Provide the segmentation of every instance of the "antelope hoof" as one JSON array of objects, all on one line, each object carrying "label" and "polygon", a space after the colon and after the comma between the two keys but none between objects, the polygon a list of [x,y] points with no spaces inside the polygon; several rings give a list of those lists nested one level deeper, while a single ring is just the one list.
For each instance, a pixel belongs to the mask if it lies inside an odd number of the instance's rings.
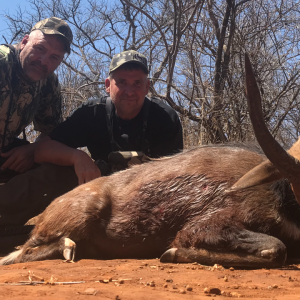
[{"label": "antelope hoof", "polygon": [[160,258],[160,262],[165,263],[172,262],[176,262],[176,254],[177,248],[172,248],[170,249],[165,252],[164,252]]},{"label": "antelope hoof", "polygon": [[75,256],[76,244],[75,242],[68,238],[65,238],[64,245],[63,255],[65,259],[65,262],[69,262],[74,263]]},{"label": "antelope hoof", "polygon": [[266,250],[262,250],[261,252],[261,256],[265,258],[271,258],[269,259],[275,258],[276,254],[276,252],[274,248],[271,249]]}]

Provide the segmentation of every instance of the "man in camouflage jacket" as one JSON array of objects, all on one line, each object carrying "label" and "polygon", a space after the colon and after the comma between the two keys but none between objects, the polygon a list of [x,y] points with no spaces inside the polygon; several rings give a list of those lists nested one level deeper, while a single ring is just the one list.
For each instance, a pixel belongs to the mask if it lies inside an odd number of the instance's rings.
[{"label": "man in camouflage jacket", "polygon": [[37,23],[32,29],[30,34],[25,36],[18,45],[0,45],[0,152],[1,156],[0,161],[1,168],[0,177],[5,177],[5,171],[23,173],[31,168],[34,162],[33,155],[37,143],[21,145],[20,140],[15,138],[33,121],[35,131],[41,131],[40,137],[49,133],[61,122],[61,97],[60,86],[57,77],[53,72],[59,65],[62,61],[65,53],[70,53],[70,45],[72,41],[72,33],[70,28],[66,22],[56,17],[51,17]]}]

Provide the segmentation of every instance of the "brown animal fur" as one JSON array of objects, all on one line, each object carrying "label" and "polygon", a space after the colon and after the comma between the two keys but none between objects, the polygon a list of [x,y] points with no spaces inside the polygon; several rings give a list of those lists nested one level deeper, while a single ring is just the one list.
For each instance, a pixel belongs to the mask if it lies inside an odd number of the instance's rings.
[{"label": "brown animal fur", "polygon": [[76,243],[76,257],[119,258],[139,258],[156,257],[167,251],[162,257],[162,261],[176,262],[195,261],[205,264],[218,263],[231,266],[272,267],[282,265],[286,257],[286,247],[299,242],[300,236],[299,224],[300,208],[296,201],[287,181],[281,181],[241,191],[229,193],[225,191],[243,175],[264,160],[263,156],[244,147],[218,146],[204,146],[161,161],[152,162],[123,171],[110,176],[96,179],[75,189],[53,201],[40,217],[31,237],[20,251],[2,260],[0,264],[29,261],[61,257],[67,247],[64,239],[69,238]]}]

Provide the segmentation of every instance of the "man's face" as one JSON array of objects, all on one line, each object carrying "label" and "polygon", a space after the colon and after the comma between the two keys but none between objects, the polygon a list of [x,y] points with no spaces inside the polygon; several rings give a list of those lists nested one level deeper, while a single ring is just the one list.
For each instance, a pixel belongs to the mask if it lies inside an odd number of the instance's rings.
[{"label": "man's face", "polygon": [[107,93],[109,93],[112,100],[116,108],[117,113],[120,118],[129,120],[135,117],[140,111],[144,103],[144,99],[148,92],[150,84],[150,82],[143,70],[139,69],[135,70],[130,70],[118,69],[113,72],[113,78],[106,78],[105,84]]},{"label": "man's face", "polygon": [[65,53],[65,49],[63,43],[57,39],[56,35],[44,35],[40,30],[34,30],[30,35],[26,35],[23,39],[20,46],[20,60],[23,71],[27,77],[28,77],[33,81],[38,81],[47,77],[57,68],[62,61]]}]

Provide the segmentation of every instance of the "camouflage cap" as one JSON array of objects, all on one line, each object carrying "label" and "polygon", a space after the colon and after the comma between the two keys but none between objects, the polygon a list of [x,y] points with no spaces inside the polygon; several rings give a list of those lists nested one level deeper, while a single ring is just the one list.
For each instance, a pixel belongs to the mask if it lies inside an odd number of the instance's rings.
[{"label": "camouflage cap", "polygon": [[145,56],[138,52],[133,50],[128,50],[115,55],[112,59],[110,65],[109,70],[109,74],[124,64],[130,62],[139,64],[147,74],[149,73],[147,64],[147,60]]},{"label": "camouflage cap", "polygon": [[67,43],[66,42],[67,48],[67,52],[70,53],[70,46],[72,42],[73,38],[73,35],[71,30],[68,24],[63,20],[59,18],[55,17],[51,17],[46,19],[42,20],[35,24],[31,31],[31,32],[35,30],[40,30],[45,34],[57,34],[62,36],[66,39]]}]

